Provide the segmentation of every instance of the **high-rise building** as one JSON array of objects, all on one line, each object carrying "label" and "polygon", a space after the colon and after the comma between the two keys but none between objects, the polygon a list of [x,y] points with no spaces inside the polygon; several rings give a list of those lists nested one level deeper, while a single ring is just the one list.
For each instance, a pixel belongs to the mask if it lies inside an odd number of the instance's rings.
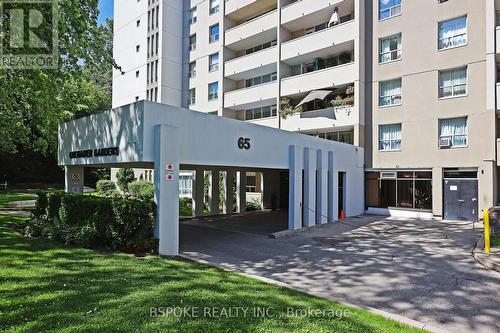
[{"label": "high-rise building", "polygon": [[500,10],[494,0],[422,0],[295,0],[138,0],[125,2],[115,0],[115,27],[114,54],[121,71],[115,70],[113,80],[113,108],[144,99],[320,137],[364,147],[366,174],[366,208],[372,212],[475,219],[481,214],[481,210],[497,202],[497,107],[498,103],[496,57],[498,44],[496,9]]}]

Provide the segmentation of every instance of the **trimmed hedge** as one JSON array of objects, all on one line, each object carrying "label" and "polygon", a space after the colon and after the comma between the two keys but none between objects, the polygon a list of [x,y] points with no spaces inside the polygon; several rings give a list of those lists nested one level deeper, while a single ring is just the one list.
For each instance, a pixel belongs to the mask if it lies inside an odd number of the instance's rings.
[{"label": "trimmed hedge", "polygon": [[128,184],[128,188],[129,192],[130,195],[141,200],[153,200],[154,196],[154,184],[146,181],[144,180],[137,180],[139,181],[134,181]]},{"label": "trimmed hedge", "polygon": [[57,192],[52,193],[39,193],[36,208],[26,227],[26,234],[33,236],[39,236],[51,238],[69,244],[93,248],[108,248],[116,250],[135,251],[153,250],[155,241],[153,237],[155,205],[151,202],[122,199],[87,196]]}]

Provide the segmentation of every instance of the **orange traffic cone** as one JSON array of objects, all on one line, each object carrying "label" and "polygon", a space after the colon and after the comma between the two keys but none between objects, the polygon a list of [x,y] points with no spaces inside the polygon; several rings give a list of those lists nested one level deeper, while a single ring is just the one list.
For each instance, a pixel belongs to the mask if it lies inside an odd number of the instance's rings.
[{"label": "orange traffic cone", "polygon": [[345,217],[344,210],[341,210],[340,213],[340,219],[341,221],[345,219]]}]

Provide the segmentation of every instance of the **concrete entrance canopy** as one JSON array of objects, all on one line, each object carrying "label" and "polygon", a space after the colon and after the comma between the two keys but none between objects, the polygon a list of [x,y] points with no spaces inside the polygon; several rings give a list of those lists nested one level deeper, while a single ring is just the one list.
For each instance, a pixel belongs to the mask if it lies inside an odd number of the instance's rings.
[{"label": "concrete entrance canopy", "polygon": [[[343,191],[345,216],[361,215],[364,211],[364,153],[362,148],[240,121],[145,101],[142,101],[62,124],[59,129],[58,163],[66,169],[66,192],[83,192],[83,167],[132,167],[155,168],[155,200],[157,204],[157,235],[160,241],[159,252],[163,255],[177,255],[179,250],[179,170],[188,168],[208,167],[212,170],[285,170],[289,175],[289,203],[288,226],[291,230],[336,220],[338,216],[338,172],[344,172],[346,176]],[[244,193],[245,182],[239,171],[237,193]],[[241,210],[244,200],[240,197],[237,201]],[[228,172],[228,178],[232,179],[235,175]]]}]

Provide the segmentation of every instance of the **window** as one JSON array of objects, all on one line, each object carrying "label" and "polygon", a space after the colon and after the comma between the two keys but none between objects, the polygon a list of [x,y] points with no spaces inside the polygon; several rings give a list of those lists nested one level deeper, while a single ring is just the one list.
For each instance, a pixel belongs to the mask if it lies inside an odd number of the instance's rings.
[{"label": "window", "polygon": [[260,51],[261,50],[278,45],[276,40],[273,40],[273,41],[265,43],[261,45],[258,45],[254,47],[247,49],[246,48],[245,54],[249,54]]},{"label": "window", "polygon": [[273,73],[264,75],[245,80],[245,87],[249,87],[274,81],[278,80],[277,79],[277,73],[275,72]]},{"label": "window", "polygon": [[209,72],[215,71],[219,69],[219,54],[218,52],[209,56]]},{"label": "window", "polygon": [[148,62],[147,67],[147,74],[146,72],[147,76],[147,82],[149,85],[150,81],[150,73],[149,75],[150,71],[150,65]]},{"label": "window", "polygon": [[155,94],[154,97],[154,101],[157,102],[158,100],[158,88],[157,86],[154,90]]},{"label": "window", "polygon": [[271,117],[276,117],[277,113],[277,107],[275,104],[273,105],[261,107],[245,110],[245,120],[252,120]]},{"label": "window", "polygon": [[189,50],[192,51],[196,50],[196,34],[189,36]]},{"label": "window", "polygon": [[209,42],[211,43],[215,42],[219,40],[219,24],[214,24],[216,25],[210,26],[209,31]]},{"label": "window", "polygon": [[148,38],[148,47],[147,45],[148,51],[148,58],[149,56],[149,51],[150,53],[149,49],[150,51],[149,42],[149,36]]},{"label": "window", "polygon": [[467,93],[467,67],[461,68],[439,72],[439,98],[455,97],[460,96],[465,96]]},{"label": "window", "polygon": [[209,8],[210,15],[214,14],[218,12],[219,12],[219,8],[220,8],[219,4],[219,0],[210,0],[210,10]]},{"label": "window", "polygon": [[159,24],[159,7],[160,6],[156,7],[156,28],[158,28]]},{"label": "window", "polygon": [[444,119],[439,120],[439,137],[441,143],[441,139],[450,139],[450,147],[466,147],[468,142],[468,122],[467,117],[458,118]]},{"label": "window", "polygon": [[467,16],[461,17],[439,23],[438,28],[439,41],[438,42],[438,48],[439,50],[461,46],[467,44]]},{"label": "window", "polygon": [[147,27],[148,25],[148,31],[150,31],[151,17],[151,13],[152,12],[148,11],[148,22]]},{"label": "window", "polygon": [[304,29],[304,34],[306,35],[323,30],[327,28],[328,27],[328,23],[322,23],[318,25],[316,25],[316,26]]},{"label": "window", "polygon": [[188,72],[188,78],[195,78],[196,76],[196,61],[189,63]]},{"label": "window", "polygon": [[401,14],[401,0],[379,0],[379,20],[389,19],[390,18]]},{"label": "window", "polygon": [[189,10],[189,16],[188,20],[189,24],[193,24],[197,22],[197,7],[195,7]]},{"label": "window", "polygon": [[156,41],[155,50],[155,54],[158,55],[159,45],[159,33],[156,33]]},{"label": "window", "polygon": [[193,88],[188,91],[188,105],[192,105],[196,103],[196,90],[197,89]]},{"label": "window", "polygon": [[155,23],[154,24],[155,16],[155,9],[154,7],[151,11],[151,30],[154,29]]},{"label": "window", "polygon": [[153,82],[154,72],[154,64],[152,61],[150,64],[150,82]]},{"label": "window", "polygon": [[136,52],[139,52],[140,50],[140,45],[136,45]]},{"label": "window", "polygon": [[140,74],[140,71],[138,70],[134,73],[136,74],[136,78],[138,78]]},{"label": "window", "polygon": [[401,105],[402,97],[402,79],[389,80],[391,81],[380,82],[379,102],[379,106],[382,107],[388,106]]},{"label": "window", "polygon": [[401,150],[401,124],[393,124],[389,125],[379,125],[379,151],[394,151]]},{"label": "window", "polygon": [[158,82],[158,60],[155,60],[155,82]]},{"label": "window", "polygon": [[154,45],[155,35],[152,35],[151,38],[150,54],[150,56],[153,56],[154,52],[153,49],[154,51]]},{"label": "window", "polygon": [[193,177],[190,175],[181,175],[183,174],[179,175],[179,195],[182,196],[186,196],[190,197],[192,194]]},{"label": "window", "polygon": [[401,59],[402,55],[401,40],[401,34],[386,38],[380,39],[379,63],[385,63]]},{"label": "window", "polygon": [[352,129],[347,131],[330,132],[324,133],[319,133],[309,134],[312,136],[318,137],[324,139],[332,141],[340,142],[349,144],[353,144],[353,133]]},{"label": "window", "polygon": [[218,99],[218,82],[213,82],[208,85],[208,100],[210,101]]}]

